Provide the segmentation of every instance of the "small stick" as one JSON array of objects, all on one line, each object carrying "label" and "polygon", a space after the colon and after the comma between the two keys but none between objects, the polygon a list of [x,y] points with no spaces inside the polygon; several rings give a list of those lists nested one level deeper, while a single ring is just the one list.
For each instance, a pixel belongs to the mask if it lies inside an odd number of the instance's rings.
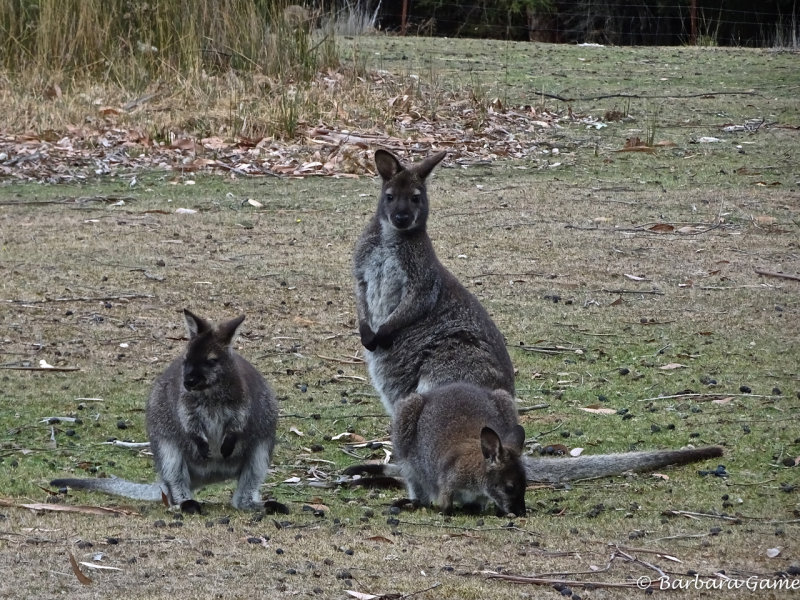
[{"label": "small stick", "polygon": [[628,588],[633,588],[635,589],[639,587],[636,582],[611,582],[589,581],[583,581],[563,579],[556,579],[510,575],[497,573],[488,575],[489,579],[502,579],[514,583],[527,584],[550,585],[558,584],[571,587],[583,587]]},{"label": "small stick", "polygon": [[544,409],[549,407],[550,405],[546,403],[541,403],[543,404],[538,404],[530,406],[522,407],[518,407],[518,414],[524,414],[536,410]]},{"label": "small stick", "polygon": [[605,288],[601,290],[606,293],[619,294],[645,294],[660,295],[664,295],[664,292],[657,290],[637,290],[615,289],[605,289]]},{"label": "small stick", "polygon": [[45,372],[49,371],[54,372],[67,372],[78,371],[81,369],[78,367],[35,367],[13,366],[7,366],[3,365],[5,366],[0,366],[0,369],[9,370],[37,371]]},{"label": "small stick", "polygon": [[21,300],[17,299],[5,300],[6,303],[21,304],[42,304],[52,302],[82,302],[105,301],[142,298],[151,298],[154,296],[150,294],[125,294],[121,295],[92,297],[71,297],[49,298],[42,300]]},{"label": "small stick", "polygon": [[757,398],[774,398],[778,396],[751,394],[736,394],[714,393],[687,393],[683,394],[679,394],[655,397],[647,398],[639,400],[639,402],[645,402],[671,399],[699,397],[734,397]]},{"label": "small stick", "polygon": [[338,358],[325,356],[324,355],[316,354],[317,357],[323,360],[335,362],[342,364],[363,364],[364,360],[360,358],[356,357],[346,359],[342,359]]},{"label": "small stick", "polygon": [[150,446],[150,442],[127,442],[119,440],[113,440],[115,441],[102,442],[103,445],[112,445],[120,447],[131,448],[145,448]]},{"label": "small stick", "polygon": [[692,518],[704,517],[713,518],[734,522],[741,521],[742,517],[734,517],[689,511],[677,510],[665,510],[662,514],[673,516],[686,516]]},{"label": "small stick", "polygon": [[754,268],[756,273],[767,277],[786,279],[796,281],[800,281],[800,277],[792,275],[770,271],[758,268]]}]

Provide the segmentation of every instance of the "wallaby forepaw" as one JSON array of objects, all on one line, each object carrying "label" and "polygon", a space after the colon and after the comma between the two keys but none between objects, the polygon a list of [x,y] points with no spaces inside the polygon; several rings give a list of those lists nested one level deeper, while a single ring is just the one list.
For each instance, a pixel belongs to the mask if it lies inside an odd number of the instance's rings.
[{"label": "wallaby forepaw", "polygon": [[207,440],[199,435],[195,435],[193,439],[199,454],[201,458],[206,459],[210,458],[210,448]]},{"label": "wallaby forepaw", "polygon": [[393,344],[394,336],[392,332],[388,331],[382,326],[375,334],[374,338],[376,344],[382,348],[386,349],[390,348]]},{"label": "wallaby forepaw", "polygon": [[221,454],[223,458],[227,458],[231,456],[234,450],[238,437],[236,433],[228,433],[225,437],[222,443],[221,450]]},{"label": "wallaby forepaw", "polygon": [[421,502],[418,499],[400,498],[391,503],[391,507],[402,509],[406,509],[411,511],[415,511],[423,506]]},{"label": "wallaby forepaw", "polygon": [[183,501],[180,505],[181,512],[187,514],[202,514],[202,510],[201,505],[197,501],[193,499],[188,499],[190,500]]},{"label": "wallaby forepaw", "polygon": [[375,332],[374,333],[367,323],[360,323],[359,328],[359,332],[362,345],[369,351],[373,351],[377,348],[378,344]]},{"label": "wallaby forepaw", "polygon": [[266,514],[289,514],[290,512],[288,506],[275,500],[270,499],[265,501],[263,506]]}]

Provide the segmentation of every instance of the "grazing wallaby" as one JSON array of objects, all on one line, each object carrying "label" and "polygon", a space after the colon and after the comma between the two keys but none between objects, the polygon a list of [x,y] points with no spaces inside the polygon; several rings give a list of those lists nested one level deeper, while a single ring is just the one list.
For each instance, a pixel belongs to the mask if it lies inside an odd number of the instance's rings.
[{"label": "grazing wallaby", "polygon": [[347,475],[367,474],[385,476],[374,480],[385,487],[387,477],[404,477],[411,500],[424,504],[436,503],[447,513],[456,502],[470,508],[492,500],[500,513],[525,514],[524,496],[526,481],[557,482],[617,475],[629,471],[645,471],[672,465],[679,465],[721,456],[722,448],[716,446],[678,450],[662,450],[564,458],[534,458],[520,455],[526,434],[517,421],[515,400],[504,390],[492,391],[457,382],[420,394],[413,393],[397,402],[392,423],[392,439],[396,464],[364,464],[351,466],[343,472]]},{"label": "grazing wallaby", "polygon": [[[200,513],[202,508],[192,495],[193,490],[209,484],[235,478],[239,481],[231,503],[237,509],[254,509],[263,507],[259,489],[267,474],[274,443],[278,411],[275,396],[263,378],[251,364],[233,350],[231,346],[244,315],[216,326],[184,309],[189,341],[184,355],[173,361],[153,385],[146,407],[146,425],[159,481],[153,484],[141,484],[115,478],[75,479],[55,479],[50,485],[101,491],[140,500],[160,500],[163,493],[171,505],[178,505],[184,513]],[[277,503],[269,503],[273,508],[286,509]]]},{"label": "grazing wallaby", "polygon": [[392,423],[392,440],[396,465],[357,465],[345,470],[346,474],[367,473],[385,475],[399,475],[404,478],[411,501],[424,505],[436,504],[445,514],[452,512],[455,504],[472,511],[485,509],[492,502],[501,516],[510,513],[520,516],[525,514],[525,472],[520,457],[525,438],[524,429],[517,423],[517,410],[513,397],[504,390],[492,391],[469,384],[457,383],[438,387],[422,394],[412,393],[395,403],[395,413]]},{"label": "grazing wallaby", "polygon": [[423,393],[444,384],[461,381],[475,384],[488,389],[502,389],[514,394],[514,371],[503,337],[479,301],[439,262],[426,229],[429,208],[425,180],[446,154],[441,152],[411,166],[404,166],[396,156],[385,150],[376,150],[375,161],[382,185],[377,211],[359,238],[354,255],[355,292],[361,341],[367,351],[366,358],[371,379],[389,415],[395,415],[395,403],[412,392]]}]

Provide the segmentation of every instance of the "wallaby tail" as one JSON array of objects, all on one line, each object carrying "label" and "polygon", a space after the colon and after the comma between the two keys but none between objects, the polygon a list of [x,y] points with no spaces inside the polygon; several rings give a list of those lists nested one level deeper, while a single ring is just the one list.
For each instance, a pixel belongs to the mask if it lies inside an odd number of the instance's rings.
[{"label": "wallaby tail", "polygon": [[399,466],[394,464],[378,463],[367,463],[354,465],[345,469],[342,474],[349,476],[359,476],[368,475],[368,477],[361,477],[353,479],[347,482],[347,485],[354,486],[374,488],[401,488],[405,487],[402,481],[397,478],[402,477],[402,472]]},{"label": "wallaby tail", "polygon": [[647,471],[671,465],[681,465],[722,456],[723,450],[718,445],[694,449],[651,451],[636,452],[590,456],[583,456],[576,458],[535,458],[528,456],[523,457],[527,477],[528,481],[555,483],[559,482],[616,475],[629,471]]},{"label": "wallaby tail", "polygon": [[162,491],[159,485],[155,483],[149,484],[136,483],[123,479],[113,477],[111,478],[73,478],[55,479],[50,482],[51,487],[69,487],[75,489],[98,491],[137,500],[158,501],[162,500]]}]

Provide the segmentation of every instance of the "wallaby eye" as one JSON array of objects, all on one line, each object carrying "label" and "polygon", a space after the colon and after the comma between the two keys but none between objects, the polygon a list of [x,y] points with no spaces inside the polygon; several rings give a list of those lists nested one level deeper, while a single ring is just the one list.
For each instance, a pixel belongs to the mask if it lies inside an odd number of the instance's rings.
[{"label": "wallaby eye", "polygon": [[392,202],[394,198],[392,194],[385,194],[385,198],[387,202]]},{"label": "wallaby eye", "polygon": [[412,200],[415,204],[419,204],[421,201],[421,195],[420,193],[416,193],[412,196]]}]

